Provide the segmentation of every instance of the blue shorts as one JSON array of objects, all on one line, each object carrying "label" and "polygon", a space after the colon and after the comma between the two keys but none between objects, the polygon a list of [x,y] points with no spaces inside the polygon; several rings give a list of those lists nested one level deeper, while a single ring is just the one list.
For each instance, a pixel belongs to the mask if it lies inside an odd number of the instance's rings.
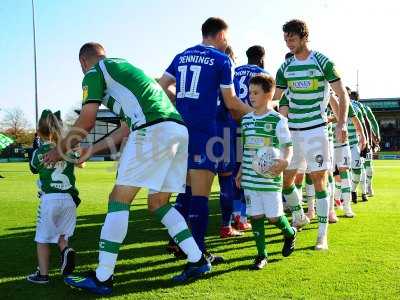
[{"label": "blue shorts", "polygon": [[237,162],[236,155],[237,154],[236,147],[236,126],[228,123],[218,123],[217,130],[217,135],[223,140],[223,144],[219,143],[219,145],[216,150],[218,151],[216,156],[219,158],[217,168],[217,173],[224,173],[233,172],[236,165],[236,160]]},{"label": "blue shorts", "polygon": [[188,127],[189,137],[188,160],[188,170],[193,169],[208,170],[214,173],[217,173],[218,159],[216,155],[220,152],[220,143],[217,143],[218,138],[216,132],[216,127],[213,127],[202,130]]}]

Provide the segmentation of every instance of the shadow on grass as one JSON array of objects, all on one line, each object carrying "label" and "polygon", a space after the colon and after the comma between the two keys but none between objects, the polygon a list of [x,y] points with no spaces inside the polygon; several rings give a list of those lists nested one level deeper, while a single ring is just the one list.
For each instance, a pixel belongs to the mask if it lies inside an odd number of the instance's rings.
[{"label": "shadow on grass", "polygon": [[[118,255],[119,263],[116,268],[116,284],[115,295],[121,295],[129,293],[172,288],[176,286],[170,278],[182,271],[185,261],[166,256],[165,247],[168,241],[167,231],[149,214],[145,204],[135,204],[131,209],[128,233]],[[20,278],[33,272],[37,265],[34,239],[35,227],[31,226],[20,226],[22,227],[5,228],[11,233],[0,236],[0,260],[1,264],[0,273],[0,286],[0,295],[5,298],[59,298],[61,293],[66,298],[96,298],[72,289],[65,288],[60,275],[52,275],[51,284],[47,287],[38,287]],[[77,252],[77,268],[81,265],[96,265],[98,260],[98,242],[102,225],[105,219],[105,214],[80,215],[77,219],[77,225],[74,235],[71,239],[71,245]],[[233,250],[240,250],[254,247],[251,231],[238,238],[221,240],[219,237],[220,216],[219,211],[219,193],[213,192],[210,198],[210,214],[207,244],[210,252],[224,253]],[[223,267],[216,266],[208,277],[211,278],[235,271],[248,270],[254,258],[253,256],[241,256],[227,259]],[[283,239],[270,239],[281,236],[280,232],[268,234],[274,226],[266,225],[267,244],[281,243]],[[58,274],[58,250],[53,246],[50,270],[51,274]],[[269,263],[279,262],[280,258],[270,258]],[[275,253],[269,253],[269,257],[280,255],[280,251]]]}]

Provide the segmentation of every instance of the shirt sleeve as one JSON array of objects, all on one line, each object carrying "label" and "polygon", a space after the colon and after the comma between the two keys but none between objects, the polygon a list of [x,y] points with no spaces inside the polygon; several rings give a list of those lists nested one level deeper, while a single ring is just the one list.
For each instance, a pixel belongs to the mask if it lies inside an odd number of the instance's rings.
[{"label": "shirt sleeve", "polygon": [[223,88],[232,88],[233,86],[233,75],[234,73],[233,66],[228,56],[226,56],[223,61],[222,63],[220,75],[220,87]]},{"label": "shirt sleeve", "polygon": [[286,89],[288,87],[287,80],[284,76],[284,74],[282,68],[282,67],[277,71],[276,78],[276,87],[280,88],[281,89]]},{"label": "shirt sleeve", "polygon": [[291,136],[288,125],[287,119],[282,117],[280,121],[278,123],[276,129],[276,133],[279,143],[279,148],[283,148],[288,147],[293,145]]},{"label": "shirt sleeve", "polygon": [[348,116],[348,118],[351,118],[355,116],[355,112],[353,107],[351,103],[349,103]]},{"label": "shirt sleeve", "polygon": [[334,64],[331,60],[328,59],[324,64],[324,70],[323,68],[325,78],[328,82],[332,83],[336,81],[340,80],[340,76]]},{"label": "shirt sleeve", "polygon": [[176,79],[176,66],[177,56],[176,56],[166,70],[165,70],[164,74],[171,78]]},{"label": "shirt sleeve", "polygon": [[104,96],[105,87],[105,83],[104,79],[102,75],[96,68],[91,68],[85,75],[82,84],[83,97],[82,101],[82,105],[90,103],[97,103],[101,104]]},{"label": "shirt sleeve", "polygon": [[286,92],[284,93],[283,94],[279,102],[279,107],[285,106],[289,106],[289,100],[286,94]]},{"label": "shirt sleeve", "polygon": [[371,125],[372,129],[373,132],[375,136],[380,137],[380,134],[379,125],[371,109],[367,106],[365,106],[365,110],[367,115],[367,117]]},{"label": "shirt sleeve", "polygon": [[36,149],[32,154],[32,158],[31,158],[29,166],[30,166],[30,169],[33,174],[38,174],[39,170],[38,171],[39,165],[39,163],[37,153],[38,150]]}]

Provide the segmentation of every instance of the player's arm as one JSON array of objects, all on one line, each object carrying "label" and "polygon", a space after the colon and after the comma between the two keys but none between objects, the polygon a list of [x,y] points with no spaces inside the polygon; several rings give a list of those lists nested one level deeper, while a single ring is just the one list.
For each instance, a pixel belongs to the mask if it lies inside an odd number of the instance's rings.
[{"label": "player's arm", "polygon": [[234,119],[238,121],[239,120],[246,114],[254,110],[254,109],[240,100],[236,95],[234,89],[232,85],[231,85],[227,87],[221,87],[221,91],[225,105],[230,111]]},{"label": "player's arm", "polygon": [[104,151],[110,149],[112,150],[121,145],[124,139],[128,137],[130,133],[130,129],[125,122],[121,122],[121,126],[117,129],[113,131],[110,135],[98,142],[94,144],[87,148],[82,149],[80,158],[79,163],[86,161],[92,156],[96,154]]},{"label": "player's arm", "polygon": [[373,137],[377,142],[379,144],[381,137],[380,139],[380,134],[379,125],[371,109],[367,106],[365,106],[365,110],[367,115],[367,117],[371,126]]},{"label": "player's arm", "polygon": [[356,132],[359,137],[359,142],[360,150],[363,150],[365,147],[367,142],[366,140],[366,136],[361,123],[357,116],[353,115],[351,119],[356,130]]},{"label": "player's arm", "polygon": [[175,90],[174,86],[176,82],[176,80],[174,76],[166,72],[162,76],[159,80],[159,84],[168,96],[170,98],[171,102],[175,103],[176,90]]},{"label": "player's arm", "polygon": [[336,117],[337,118],[336,133],[337,140],[342,143],[345,143],[347,139],[347,126],[348,108],[350,100],[347,92],[345,89],[343,84],[340,79],[330,83],[333,90],[338,98],[338,107]]},{"label": "player's arm", "polygon": [[274,106],[278,105],[279,107],[279,113],[286,117],[288,117],[289,109],[289,100],[286,95],[284,91],[288,88],[288,84],[283,71],[282,66],[277,72],[275,82],[276,80],[276,85],[275,92],[273,98],[273,100]]},{"label": "player's arm", "polygon": [[38,166],[39,160],[38,162],[37,151],[39,149],[35,149],[33,153],[32,152],[32,157],[29,163],[29,165],[30,169],[33,174],[37,174],[39,173]]},{"label": "player's arm", "polygon": [[276,133],[278,138],[280,151],[280,158],[276,159],[276,163],[270,168],[269,172],[275,176],[280,175],[288,166],[293,156],[293,146],[289,129],[288,124],[286,119],[281,119],[278,123],[276,129]]}]

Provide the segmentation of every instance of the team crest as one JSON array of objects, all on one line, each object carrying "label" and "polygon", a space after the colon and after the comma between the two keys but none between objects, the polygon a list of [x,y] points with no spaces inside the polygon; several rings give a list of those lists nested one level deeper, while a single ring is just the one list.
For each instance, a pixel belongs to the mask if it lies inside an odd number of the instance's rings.
[{"label": "team crest", "polygon": [[266,123],[264,127],[264,130],[266,131],[270,131],[274,128],[273,127],[271,123]]},{"label": "team crest", "polygon": [[85,102],[87,100],[88,96],[88,86],[83,86],[83,102]]}]

